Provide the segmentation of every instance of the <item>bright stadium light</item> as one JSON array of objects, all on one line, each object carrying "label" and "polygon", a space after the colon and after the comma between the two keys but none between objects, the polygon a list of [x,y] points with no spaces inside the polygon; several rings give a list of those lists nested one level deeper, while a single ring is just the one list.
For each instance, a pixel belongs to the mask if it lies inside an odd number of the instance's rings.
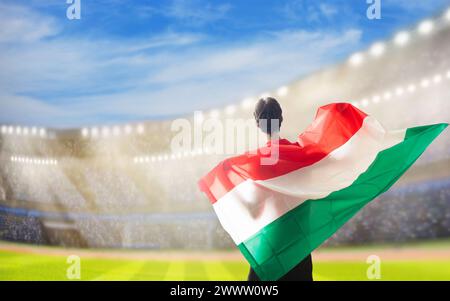
[{"label": "bright stadium light", "polygon": [[88,137],[89,133],[89,130],[87,128],[83,128],[81,131],[82,138],[83,137],[85,138]]},{"label": "bright stadium light", "polygon": [[136,132],[140,135],[142,135],[144,133],[145,129],[145,128],[143,124],[138,124],[136,128]]},{"label": "bright stadium light", "polygon": [[431,82],[427,79],[423,79],[421,82],[421,86],[424,88],[425,88],[429,87],[430,83]]},{"label": "bright stadium light", "polygon": [[131,134],[132,130],[132,129],[131,125],[125,125],[124,130],[125,134],[127,135]]},{"label": "bright stadium light", "polygon": [[115,136],[119,136],[120,134],[120,127],[118,126],[113,126],[112,131],[112,135]]},{"label": "bright stadium light", "polygon": [[47,133],[46,134],[46,129],[42,128],[40,128],[39,131],[39,136],[41,137],[45,137]]},{"label": "bright stadium light", "polygon": [[383,98],[386,100],[390,100],[392,97],[392,93],[388,91],[384,93]]},{"label": "bright stadium light", "polygon": [[277,91],[277,95],[281,97],[286,96],[288,94],[289,90],[287,86],[284,86],[280,87]]},{"label": "bright stadium light", "polygon": [[447,71],[446,75],[447,79],[450,79],[450,71]]},{"label": "bright stadium light", "polygon": [[362,63],[364,59],[364,55],[361,53],[355,53],[350,57],[349,61],[352,66],[358,66]]},{"label": "bright stadium light", "polygon": [[450,8],[448,9],[447,10],[445,14],[445,18],[449,23],[450,21]]},{"label": "bright stadium light", "polygon": [[99,131],[97,127],[93,127],[92,129],[91,127],[91,136],[95,138],[98,137]]},{"label": "bright stadium light", "polygon": [[430,20],[426,20],[419,24],[419,25],[418,29],[419,33],[425,35],[430,33],[433,29],[434,25],[432,21]]},{"label": "bright stadium light", "polygon": [[2,134],[6,134],[7,132],[7,127],[4,125],[2,125],[1,128],[1,132]]},{"label": "bright stadium light", "polygon": [[376,43],[370,48],[370,54],[373,56],[378,57],[382,55],[385,51],[385,44],[380,42]]},{"label": "bright stadium light", "polygon": [[226,107],[225,110],[225,111],[227,115],[231,115],[235,113],[236,109],[236,107],[234,105],[230,105]]},{"label": "bright stadium light", "polygon": [[213,118],[218,118],[220,114],[218,110],[212,110],[210,113],[210,117]]},{"label": "bright stadium light", "polygon": [[410,84],[408,87],[408,92],[412,93],[416,91],[416,86],[414,84]]},{"label": "bright stadium light", "polygon": [[251,98],[245,98],[242,102],[241,104],[243,109],[248,109],[252,107],[254,102],[255,101]]},{"label": "bright stadium light", "polygon": [[32,127],[31,132],[32,135],[35,136],[36,136],[38,131],[36,127]]},{"label": "bright stadium light", "polygon": [[105,127],[102,127],[101,133],[103,137],[108,137],[110,133],[110,129],[108,127],[104,126]]},{"label": "bright stadium light", "polygon": [[29,128],[28,127],[24,127],[23,130],[23,135],[27,136],[29,133]]},{"label": "bright stadium light", "polygon": [[442,80],[442,76],[439,74],[435,75],[433,78],[433,82],[437,84],[441,82]]},{"label": "bright stadium light", "polygon": [[379,95],[374,95],[376,96],[373,96],[372,100],[375,104],[376,103],[380,102],[381,98]]},{"label": "bright stadium light", "polygon": [[17,126],[15,130],[15,132],[17,135],[21,135],[22,131],[22,128],[19,126]]},{"label": "bright stadium light", "polygon": [[361,102],[361,103],[363,107],[367,107],[369,104],[369,103],[368,99],[363,99]]},{"label": "bright stadium light", "polygon": [[13,126],[9,126],[8,129],[8,134],[13,134],[14,130]]},{"label": "bright stadium light", "polygon": [[408,42],[410,38],[410,34],[405,31],[401,32],[400,32],[395,36],[394,40],[397,45],[402,46],[408,43]]},{"label": "bright stadium light", "polygon": [[399,88],[396,88],[395,92],[397,96],[399,96],[403,95],[404,91],[405,90],[401,87],[397,87]]}]

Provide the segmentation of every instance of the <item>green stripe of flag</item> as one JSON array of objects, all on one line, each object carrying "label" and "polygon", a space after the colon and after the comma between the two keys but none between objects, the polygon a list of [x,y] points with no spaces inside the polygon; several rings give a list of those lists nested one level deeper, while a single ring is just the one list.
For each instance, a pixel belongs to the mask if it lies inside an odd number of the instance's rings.
[{"label": "green stripe of flag", "polygon": [[268,225],[241,244],[238,247],[258,275],[261,280],[275,280],[279,279],[327,239],[333,235],[336,231],[366,204],[391,187],[399,178],[418,158],[435,138],[446,128],[449,124],[438,124],[434,125],[417,127],[408,129],[402,142],[379,153],[374,161],[365,172],[360,175],[350,186],[332,193],[325,198],[314,200],[308,200]]}]

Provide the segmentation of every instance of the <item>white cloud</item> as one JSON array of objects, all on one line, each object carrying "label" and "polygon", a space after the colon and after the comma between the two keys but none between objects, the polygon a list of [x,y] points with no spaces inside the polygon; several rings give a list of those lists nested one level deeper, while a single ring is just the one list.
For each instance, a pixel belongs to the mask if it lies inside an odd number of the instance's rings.
[{"label": "white cloud", "polygon": [[7,43],[14,42],[18,43],[23,42],[34,42],[57,34],[59,30],[54,20],[47,16],[43,16],[34,12],[30,9],[22,6],[1,4],[0,2],[0,43]]},{"label": "white cloud", "polygon": [[199,0],[172,0],[171,4],[163,11],[163,14],[169,17],[175,18],[181,21],[188,23],[192,25],[201,25],[219,20],[225,18],[227,14],[232,7],[228,4],[221,4],[215,5],[210,2],[206,2]]},{"label": "white cloud", "polygon": [[[32,39],[26,44],[17,43],[22,38],[10,39],[8,43],[0,46],[0,104],[1,110],[0,121],[57,126],[81,126],[85,124],[94,124],[104,120],[142,119],[156,116],[175,115],[218,106],[282,85],[295,78],[335,62],[349,53],[358,45],[361,34],[359,30],[333,31],[326,32],[298,30],[264,33],[247,40],[223,44],[213,38],[197,34],[169,32],[162,35],[136,39],[76,38],[56,36],[49,40],[44,38],[57,29],[52,27],[38,39]],[[38,14],[40,22],[51,25],[52,19]]]}]

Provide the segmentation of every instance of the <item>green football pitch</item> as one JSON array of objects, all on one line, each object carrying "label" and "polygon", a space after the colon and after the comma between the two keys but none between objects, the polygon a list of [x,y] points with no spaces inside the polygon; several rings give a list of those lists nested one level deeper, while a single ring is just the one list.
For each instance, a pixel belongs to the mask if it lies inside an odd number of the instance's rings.
[{"label": "green football pitch", "polygon": [[[88,255],[80,255],[80,280],[245,280],[248,272],[248,264],[240,258],[230,259],[177,259],[121,258],[110,256],[101,257]],[[45,248],[27,246],[26,250],[14,248],[4,248],[0,247],[0,280],[67,280],[67,270],[70,265],[67,261],[67,250],[62,249],[61,254],[54,251],[58,248],[51,248],[51,254],[45,254]],[[450,280],[450,243],[446,242],[408,247],[405,257],[398,260],[389,259],[382,260],[380,266],[381,280]],[[376,254],[380,248],[360,247],[359,248],[335,249],[321,251],[321,257],[313,254],[314,264],[314,280],[367,280],[366,272],[369,265],[365,260],[357,259],[352,260],[351,252],[359,252],[357,258],[362,258],[369,254]],[[114,255],[122,251],[96,251],[97,255],[103,252],[109,252]],[[342,254],[347,255],[342,258],[333,259],[334,254]],[[386,248],[389,252],[396,254],[395,249]],[[413,257],[417,252],[417,260]],[[439,256],[433,255],[437,251]]]}]

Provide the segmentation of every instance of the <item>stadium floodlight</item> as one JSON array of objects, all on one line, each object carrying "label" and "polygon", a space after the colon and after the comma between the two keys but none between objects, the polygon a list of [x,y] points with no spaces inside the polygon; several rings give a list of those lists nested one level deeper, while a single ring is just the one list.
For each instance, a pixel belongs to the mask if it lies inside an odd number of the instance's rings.
[{"label": "stadium floodlight", "polygon": [[145,160],[146,163],[150,162],[150,158],[147,156],[146,155]]},{"label": "stadium floodlight", "polygon": [[280,87],[277,91],[277,95],[281,97],[286,96],[288,94],[289,90],[287,86],[284,86]]},{"label": "stadium floodlight", "polygon": [[108,127],[104,126],[101,131],[103,137],[108,137],[110,133],[110,129]]},{"label": "stadium floodlight", "polygon": [[39,136],[41,137],[45,137],[47,133],[46,134],[46,129],[44,128],[40,128],[39,131]]},{"label": "stadium floodlight", "polygon": [[450,71],[447,71],[446,75],[447,79],[450,79]]},{"label": "stadium floodlight", "polygon": [[151,158],[151,162],[155,162],[156,160],[155,156],[152,156]]},{"label": "stadium floodlight", "polygon": [[419,25],[418,29],[419,33],[425,35],[430,33],[433,29],[434,25],[432,21],[430,20],[426,20],[422,22]]},{"label": "stadium floodlight", "polygon": [[403,31],[401,32],[400,32],[395,36],[394,41],[397,45],[402,46],[408,43],[410,38],[409,32]]},{"label": "stadium floodlight", "polygon": [[408,92],[412,93],[416,91],[416,86],[414,84],[410,84],[408,87]]},{"label": "stadium floodlight", "polygon": [[91,127],[91,136],[95,138],[98,136],[99,132],[99,131],[97,127],[93,127],[92,129]]},{"label": "stadium floodlight", "polygon": [[133,161],[135,164],[138,162],[138,158],[136,157],[135,158],[134,156]]},{"label": "stadium floodlight", "polygon": [[17,135],[21,135],[22,131],[21,127],[19,126],[17,126],[15,130],[15,132]]},{"label": "stadium floodlight", "polygon": [[448,8],[445,14],[445,18],[449,23],[450,21],[450,8]]},{"label": "stadium floodlight", "polygon": [[361,53],[355,53],[350,57],[349,61],[351,65],[357,67],[355,66],[360,66],[364,59],[364,55]]},{"label": "stadium floodlight", "polygon": [[405,90],[401,87],[397,87],[395,91],[396,95],[399,96],[403,95],[404,91]]},{"label": "stadium floodlight", "polygon": [[85,138],[88,137],[89,133],[89,130],[87,128],[83,128],[81,131],[82,138],[83,137]]},{"label": "stadium floodlight", "polygon": [[390,100],[392,97],[392,93],[388,91],[384,93],[383,98],[386,100]]},{"label": "stadium floodlight", "polygon": [[442,80],[442,76],[439,74],[435,75],[433,78],[433,82],[437,84],[441,82]]},{"label": "stadium floodlight", "polygon": [[373,95],[372,101],[375,103],[379,103],[381,98],[379,95],[375,95],[374,97]]},{"label": "stadium floodlight", "polygon": [[15,157],[11,156],[10,159],[10,161],[13,161],[11,162],[15,161]]},{"label": "stadium floodlight", "polygon": [[118,126],[113,126],[112,131],[113,136],[119,136],[120,134],[120,127]]},{"label": "stadium floodlight", "polygon": [[1,132],[2,134],[6,134],[7,132],[7,127],[4,125],[2,125],[1,128]]},{"label": "stadium floodlight", "polygon": [[226,107],[225,110],[225,111],[227,115],[231,115],[235,113],[236,109],[236,107],[234,105],[230,105]]},{"label": "stadium floodlight", "polygon": [[385,44],[380,42],[376,42],[370,49],[370,54],[373,56],[378,57],[382,55],[385,51]]},{"label": "stadium floodlight", "polygon": [[28,127],[24,127],[23,130],[23,135],[27,136],[29,133],[29,128]]},{"label": "stadium floodlight", "polygon": [[163,159],[166,161],[169,159],[168,155],[164,155]]},{"label": "stadium floodlight", "polygon": [[361,103],[363,107],[367,107],[369,104],[369,103],[368,99],[363,99],[361,102]]},{"label": "stadium floodlight", "polygon": [[212,110],[210,113],[210,117],[213,118],[218,118],[220,114],[221,113],[217,110]]},{"label": "stadium floodlight", "polygon": [[177,159],[181,159],[182,158],[182,154],[181,153],[177,153],[176,157],[177,155]]},{"label": "stadium floodlight", "polygon": [[35,136],[36,136],[38,131],[36,127],[32,127],[31,132],[32,135]]},{"label": "stadium floodlight", "polygon": [[132,129],[131,125],[127,125],[129,124],[125,125],[124,130],[125,134],[128,135],[132,133]]},{"label": "stadium floodlight", "polygon": [[250,98],[245,98],[242,102],[241,104],[243,109],[248,109],[252,107],[254,102],[255,102],[254,99]]},{"label": "stadium floodlight", "polygon": [[138,124],[136,128],[136,132],[140,135],[142,135],[144,133],[145,129],[145,128],[143,124]]},{"label": "stadium floodlight", "polygon": [[14,130],[13,126],[9,126],[8,129],[8,134],[13,134]]},{"label": "stadium floodlight", "polygon": [[421,86],[424,88],[425,88],[429,87],[430,83],[431,82],[427,79],[423,79],[421,82]]}]

